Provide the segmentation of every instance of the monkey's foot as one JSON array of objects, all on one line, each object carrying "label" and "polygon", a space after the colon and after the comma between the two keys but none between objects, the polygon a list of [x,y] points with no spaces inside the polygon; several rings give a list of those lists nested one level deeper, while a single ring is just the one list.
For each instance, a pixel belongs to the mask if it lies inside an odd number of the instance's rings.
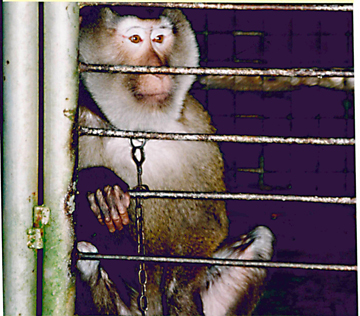
[{"label": "monkey's foot", "polygon": [[130,222],[127,210],[130,204],[130,197],[129,193],[125,192],[117,185],[112,186],[108,185],[103,190],[99,189],[94,193],[88,193],[87,198],[90,204],[90,207],[100,223],[102,225],[106,224],[110,232],[115,232],[115,230],[121,230],[125,224],[126,226]]},{"label": "monkey's foot", "polygon": [[[81,279],[86,282],[87,282],[91,289],[92,298],[98,312],[96,315],[132,315],[139,314],[134,311],[130,311],[128,307],[124,303],[120,297],[115,285],[105,270],[101,266],[99,260],[78,260],[76,266],[80,273]],[[86,253],[98,253],[98,249],[92,244],[85,241],[77,242],[77,247],[78,251]]]},{"label": "monkey's foot", "polygon": [[[89,282],[93,279],[97,277],[98,274],[100,261],[94,260],[78,260],[76,264],[77,269],[80,271],[81,279],[87,282]],[[98,253],[98,249],[92,244],[88,242],[82,241],[77,243],[77,249],[79,252],[88,253]]]}]

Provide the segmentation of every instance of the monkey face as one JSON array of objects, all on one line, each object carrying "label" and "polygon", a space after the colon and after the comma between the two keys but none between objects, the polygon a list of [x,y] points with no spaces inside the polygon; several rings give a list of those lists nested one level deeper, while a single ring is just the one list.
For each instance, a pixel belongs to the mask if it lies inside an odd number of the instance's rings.
[{"label": "monkey face", "polygon": [[[97,21],[82,25],[79,40],[79,61],[89,64],[145,66],[197,67],[199,58],[197,44],[189,23],[181,12],[177,10],[164,10],[157,19],[141,19],[135,16],[122,16],[105,7],[100,12]],[[101,111],[112,125],[124,129],[142,129],[159,131],[168,129],[168,118],[178,119],[182,113],[184,100],[188,91],[195,79],[194,75],[131,74],[115,73],[82,73],[81,77],[85,87],[91,94]]]},{"label": "monkey face", "polygon": [[[121,49],[123,56],[123,63],[127,65],[142,66],[167,66],[170,54],[172,50],[174,39],[173,28],[170,22],[164,18],[157,20],[142,20],[135,17],[131,17],[120,22],[116,28],[116,40],[121,43]],[[169,101],[174,84],[172,76],[169,75],[148,74],[144,75],[129,75],[128,81],[130,90],[138,101],[146,106],[157,106],[161,107]]]},{"label": "monkey face", "polygon": [[[114,12],[106,10],[102,15],[101,23],[106,31],[102,33],[102,37],[97,37],[98,49],[101,50],[101,54],[96,54],[94,50],[86,56],[84,56],[88,63],[97,63],[114,65],[143,66],[168,66],[170,57],[173,47],[175,37],[173,31],[173,26],[169,19],[162,17],[158,19],[144,20],[134,16],[121,17]],[[113,77],[117,77],[119,85],[126,86],[139,105],[162,108],[166,105],[171,103],[171,97],[174,85],[174,77],[169,75],[135,74],[112,74]],[[97,29],[93,29],[95,37]],[[83,51],[80,44],[80,53]]]}]

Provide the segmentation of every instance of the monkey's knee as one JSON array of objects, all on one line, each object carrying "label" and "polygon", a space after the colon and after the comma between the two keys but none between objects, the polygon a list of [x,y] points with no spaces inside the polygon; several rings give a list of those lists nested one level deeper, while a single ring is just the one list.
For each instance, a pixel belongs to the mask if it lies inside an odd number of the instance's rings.
[{"label": "monkey's knee", "polygon": [[[201,293],[204,306],[205,315],[249,315],[255,307],[262,293],[267,272],[262,268],[239,267],[221,266],[212,266],[208,271]],[[273,253],[273,249],[274,235],[267,227],[259,226],[246,235],[240,236],[239,240],[226,244],[222,247],[213,255],[215,258],[247,260],[270,260]]]}]

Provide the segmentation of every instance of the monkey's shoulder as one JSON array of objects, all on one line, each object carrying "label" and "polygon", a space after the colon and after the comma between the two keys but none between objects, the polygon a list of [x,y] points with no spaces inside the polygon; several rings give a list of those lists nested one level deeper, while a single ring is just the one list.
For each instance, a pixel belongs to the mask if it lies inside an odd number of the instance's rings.
[{"label": "monkey's shoulder", "polygon": [[204,108],[193,96],[188,93],[185,98],[182,111],[182,115],[179,121],[184,127],[188,132],[195,133],[208,133],[212,134],[216,131],[211,122],[211,118],[208,112]]}]

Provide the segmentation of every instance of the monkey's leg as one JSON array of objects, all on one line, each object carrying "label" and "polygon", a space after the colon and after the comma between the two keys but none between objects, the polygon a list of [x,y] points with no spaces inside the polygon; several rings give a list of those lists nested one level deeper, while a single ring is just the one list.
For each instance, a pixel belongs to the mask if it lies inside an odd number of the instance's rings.
[{"label": "monkey's leg", "polygon": [[[76,266],[80,273],[81,279],[89,285],[91,292],[91,296],[99,314],[102,315],[132,315],[136,314],[127,307],[120,297],[115,285],[110,279],[106,271],[100,266],[100,262],[96,260],[78,260],[77,264]],[[81,241],[77,245],[77,249],[82,252],[98,253],[98,252],[96,247],[90,243]]]},{"label": "monkey's leg", "polygon": [[127,192],[127,185],[109,169],[102,167],[94,167],[86,169],[80,171],[78,177],[78,188],[79,194],[86,195],[86,198],[93,213],[102,225],[106,224],[107,227],[110,232],[114,232],[116,230],[121,230],[123,226],[129,224],[129,219],[127,209],[130,203],[130,196]]},{"label": "monkey's leg", "polygon": [[[250,268],[223,266],[212,266],[209,270],[201,292],[205,315],[217,316],[220,315],[250,315],[257,303],[261,295],[264,285],[264,280],[266,276],[266,270],[258,268]],[[213,256],[215,258],[232,259],[249,260],[269,260],[272,258],[274,237],[271,231],[267,227],[259,226],[248,234],[241,236],[239,240],[233,243],[225,245],[218,250]]]}]

